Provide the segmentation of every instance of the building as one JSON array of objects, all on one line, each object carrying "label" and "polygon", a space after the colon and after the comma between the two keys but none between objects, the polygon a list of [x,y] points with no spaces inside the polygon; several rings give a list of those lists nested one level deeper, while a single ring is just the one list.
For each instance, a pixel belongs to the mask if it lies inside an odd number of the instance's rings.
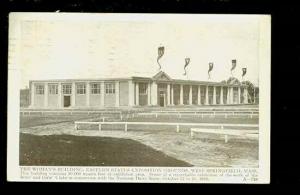
[{"label": "building", "polygon": [[234,82],[229,84],[220,82],[211,82],[188,80],[171,79],[165,72],[161,71],[152,77],[137,77],[106,79],[89,79],[49,80],[34,80],[29,82],[30,86],[30,96],[31,108],[43,108],[47,109],[66,108],[94,108],[117,107],[152,106],[196,105],[212,105],[235,104],[248,104],[248,94],[246,86],[238,82]]},{"label": "building", "polygon": [[28,107],[30,104],[30,93],[29,89],[21,89],[20,92],[20,107]]}]

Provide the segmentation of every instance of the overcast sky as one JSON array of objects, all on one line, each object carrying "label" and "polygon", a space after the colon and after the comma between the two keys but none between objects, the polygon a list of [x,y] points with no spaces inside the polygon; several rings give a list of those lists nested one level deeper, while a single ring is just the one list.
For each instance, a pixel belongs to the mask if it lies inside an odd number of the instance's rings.
[{"label": "overcast sky", "polygon": [[[208,80],[208,63],[213,61],[214,67],[211,73],[211,81],[221,81],[230,78],[231,60],[237,59],[237,68],[232,72],[234,76],[241,80],[242,68],[247,68],[245,79],[257,84],[259,79],[259,66],[261,66],[260,43],[265,36],[261,28],[264,23],[261,16],[249,15],[142,15],[87,14],[79,15],[57,13],[59,14],[32,15],[22,18],[20,31],[21,41],[20,59],[21,73],[21,87],[28,86],[28,80],[45,79],[88,78],[127,77],[132,76],[152,76],[158,72],[158,65],[156,61],[158,53],[156,49],[160,46],[165,46],[165,53],[161,60],[162,68],[170,77],[175,79]],[[183,76],[186,56],[190,58],[190,63],[187,69],[188,77]]]}]

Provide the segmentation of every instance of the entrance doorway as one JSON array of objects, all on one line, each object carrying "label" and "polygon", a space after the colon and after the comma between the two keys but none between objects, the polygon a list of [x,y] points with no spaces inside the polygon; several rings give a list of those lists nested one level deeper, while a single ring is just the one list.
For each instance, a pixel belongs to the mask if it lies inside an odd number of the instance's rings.
[{"label": "entrance doorway", "polygon": [[69,96],[64,96],[64,105],[63,103],[64,107],[70,107],[71,105],[71,97]]},{"label": "entrance doorway", "polygon": [[165,95],[164,91],[160,91],[159,96],[159,105],[162,107],[166,106],[165,105]]}]

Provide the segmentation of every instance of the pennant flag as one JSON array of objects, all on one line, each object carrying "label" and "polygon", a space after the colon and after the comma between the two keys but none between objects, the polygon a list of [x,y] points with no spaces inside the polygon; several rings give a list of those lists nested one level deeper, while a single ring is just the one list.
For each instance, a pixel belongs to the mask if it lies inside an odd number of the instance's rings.
[{"label": "pennant flag", "polygon": [[159,71],[161,68],[161,63],[160,65],[159,60],[164,54],[164,49],[166,48],[162,47],[158,47],[158,53],[157,62],[159,66]]},{"label": "pennant flag", "polygon": [[210,79],[210,72],[212,71],[213,67],[213,63],[211,61],[209,64],[208,77],[209,75],[208,79]]},{"label": "pennant flag", "polygon": [[236,67],[236,60],[234,60],[236,59],[232,60],[232,66],[231,71],[235,69]]},{"label": "pennant flag", "polygon": [[247,72],[247,68],[242,68],[242,73],[243,71],[242,76],[243,78],[244,76]]},{"label": "pennant flag", "polygon": [[186,75],[187,74],[186,69],[186,68],[190,62],[190,58],[185,58],[185,62],[184,69],[185,73],[182,75]]}]

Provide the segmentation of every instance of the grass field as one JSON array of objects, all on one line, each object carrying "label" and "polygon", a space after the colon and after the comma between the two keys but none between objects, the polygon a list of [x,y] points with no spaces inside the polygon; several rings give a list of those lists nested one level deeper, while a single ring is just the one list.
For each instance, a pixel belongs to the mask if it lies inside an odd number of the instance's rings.
[{"label": "grass field", "polygon": [[[21,129],[20,140],[20,163],[24,165],[77,165],[88,166],[92,165],[127,166],[169,166],[230,167],[258,167],[258,142],[255,140],[241,140],[237,138],[231,138],[229,142],[225,144],[222,136],[214,135],[205,135],[197,136],[192,140],[189,135],[189,127],[181,127],[181,132],[176,134],[175,127],[161,126],[136,126],[128,128],[128,132],[124,133],[124,127],[120,126],[107,126],[106,130],[102,131],[74,131],[74,121],[79,120],[91,120],[96,121],[100,119],[94,116],[80,115],[65,115],[61,116],[22,116],[20,122]],[[149,118],[141,118],[122,119],[127,121],[178,122],[225,123],[239,123],[258,124],[258,119],[244,118],[227,119],[223,118],[200,118],[196,117],[184,118],[167,117]],[[97,130],[97,126],[89,128]]]},{"label": "grass field", "polygon": [[50,165],[61,166],[130,166],[187,166],[191,166],[187,163],[168,156],[161,152],[153,149],[136,141],[126,139],[103,137],[88,137],[86,136],[82,137],[70,135],[61,135],[39,136],[27,134],[20,134],[20,165],[52,166]]},{"label": "grass field", "polygon": [[20,116],[20,128],[24,128],[36,126],[54,124],[66,122],[72,122],[76,120],[84,119],[93,118],[93,116],[79,115],[58,115],[60,116],[52,115],[46,115],[42,116]]}]

